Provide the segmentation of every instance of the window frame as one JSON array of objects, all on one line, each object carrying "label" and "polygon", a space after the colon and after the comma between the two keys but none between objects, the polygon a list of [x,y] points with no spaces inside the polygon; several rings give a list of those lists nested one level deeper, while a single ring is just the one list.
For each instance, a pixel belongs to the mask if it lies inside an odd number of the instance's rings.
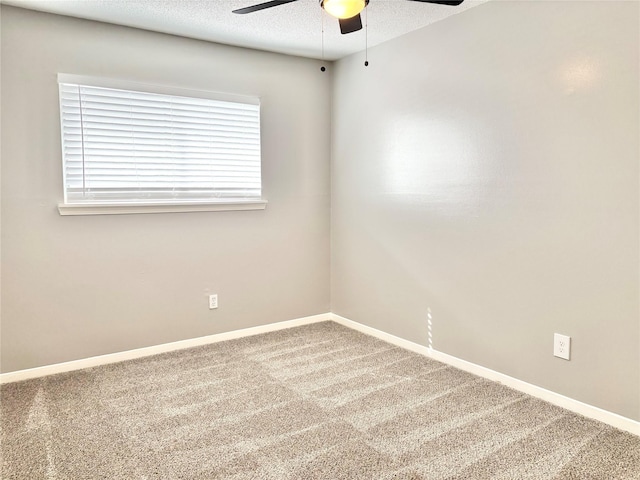
[{"label": "window frame", "polygon": [[[160,213],[260,210],[265,209],[268,202],[264,197],[264,189],[262,171],[260,180],[262,187],[261,198],[226,198],[199,200],[172,199],[162,200],[115,200],[75,203],[66,203],[66,197],[64,144],[62,122],[63,110],[59,103],[61,150],[63,201],[58,203],[58,210],[60,215],[94,215],[117,214]],[[104,78],[81,75],[59,73],[57,77],[57,84],[75,84],[115,89],[127,90],[165,95],[171,95],[238,103],[260,105],[260,97],[240,95],[193,89],[110,78]]]}]

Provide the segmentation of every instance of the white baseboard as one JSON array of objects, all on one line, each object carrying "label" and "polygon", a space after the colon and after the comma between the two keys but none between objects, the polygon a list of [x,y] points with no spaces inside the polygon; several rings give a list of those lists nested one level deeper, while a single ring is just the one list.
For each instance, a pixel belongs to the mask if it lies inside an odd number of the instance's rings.
[{"label": "white baseboard", "polygon": [[0,374],[0,384],[8,383],[46,376],[50,375],[140,358],[183,349],[244,337],[330,320],[332,316],[328,313],[305,317],[228,332],[190,339],[137,349],[92,357],[50,365]]},{"label": "white baseboard", "polygon": [[622,416],[559,394],[495,371],[421,345],[353,321],[335,314],[329,315],[333,321],[347,327],[375,337],[390,343],[468,372],[487,379],[498,382],[516,390],[527,394],[586,417],[597,420],[617,428],[631,433],[640,436],[640,422]]},{"label": "white baseboard", "polygon": [[487,379],[501,383],[507,386],[589,418],[597,420],[617,428],[640,436],[640,422],[619,415],[556,393],[495,371],[401,338],[331,313],[325,313],[276,323],[158,345],[35,368],[0,374],[0,384],[25,380],[129,360],[229,340],[330,320],[347,327],[378,338],[382,340]]}]

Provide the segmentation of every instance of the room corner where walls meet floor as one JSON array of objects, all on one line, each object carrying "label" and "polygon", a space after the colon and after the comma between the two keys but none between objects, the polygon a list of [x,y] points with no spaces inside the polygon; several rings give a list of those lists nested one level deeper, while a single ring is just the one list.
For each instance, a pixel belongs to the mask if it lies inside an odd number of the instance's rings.
[{"label": "room corner where walls meet floor", "polygon": [[499,383],[591,419],[597,420],[624,431],[640,436],[640,422],[616,414],[528,383],[501,373],[384,332],[333,313],[324,313],[265,325],[149,347],[24,370],[0,374],[0,384],[15,382],[114,363],[230,340],[321,322],[331,321],[360,332],[377,338],[397,346],[431,358],[456,368]]}]

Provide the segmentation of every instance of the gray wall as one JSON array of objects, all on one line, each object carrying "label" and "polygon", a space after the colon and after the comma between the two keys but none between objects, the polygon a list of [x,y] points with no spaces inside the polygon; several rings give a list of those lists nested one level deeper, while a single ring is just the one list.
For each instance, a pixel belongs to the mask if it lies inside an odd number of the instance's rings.
[{"label": "gray wall", "polygon": [[[369,51],[370,67],[363,67],[363,54],[343,59],[336,66],[334,92],[332,188],[332,312],[427,346],[427,315],[432,310],[432,348],[636,420],[640,419],[639,242],[639,4],[635,2],[524,2],[490,2]],[[573,337],[572,359],[568,362],[551,356],[554,331]]]},{"label": "gray wall", "polygon": [[[33,12],[3,6],[1,27],[2,91],[2,217],[2,372],[6,372],[329,312],[329,162],[330,76],[320,73],[317,61],[223,46],[150,32]],[[264,194],[269,203],[265,211],[61,217],[55,207],[62,198],[62,180],[57,86],[57,72],[120,78],[135,81],[258,96],[262,99],[262,141]],[[207,293],[219,293],[219,310],[208,310]]]}]

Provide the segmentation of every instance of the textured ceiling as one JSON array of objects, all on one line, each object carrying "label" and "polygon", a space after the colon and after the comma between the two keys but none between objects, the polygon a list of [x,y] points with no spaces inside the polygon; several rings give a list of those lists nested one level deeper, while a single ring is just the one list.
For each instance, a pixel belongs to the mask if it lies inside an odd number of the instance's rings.
[{"label": "textured ceiling", "polygon": [[333,60],[364,50],[366,40],[369,46],[373,46],[483,3],[489,0],[468,0],[456,7],[427,4],[403,0],[371,0],[363,15],[363,22],[368,21],[368,29],[346,35],[340,35],[337,20],[327,15],[319,6],[318,0],[302,0],[246,15],[238,15],[230,12],[235,9],[261,3],[266,0],[1,0],[3,4],[134,27],[227,44],[313,58],[323,58],[322,28],[324,23],[324,59]]}]

